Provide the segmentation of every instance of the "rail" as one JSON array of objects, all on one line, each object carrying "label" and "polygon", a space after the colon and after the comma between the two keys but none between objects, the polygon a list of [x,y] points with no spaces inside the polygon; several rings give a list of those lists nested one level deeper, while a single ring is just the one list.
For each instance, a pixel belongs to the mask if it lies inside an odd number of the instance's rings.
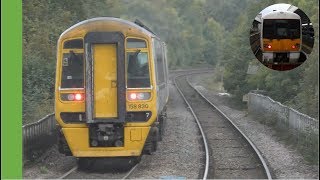
[{"label": "rail", "polygon": [[[199,120],[192,108],[188,101],[184,95],[182,91],[177,84],[176,81],[177,78],[182,76],[186,76],[186,74],[182,74],[184,75],[179,75],[177,76],[173,79],[174,83],[175,86],[182,97],[187,105],[188,105],[188,108],[194,117],[198,126],[199,129],[202,136],[203,144],[204,142],[205,158],[205,164],[203,176],[203,180],[206,180],[208,175],[209,169],[209,164],[210,166],[209,160],[210,162],[209,155],[209,149],[206,136],[203,130]],[[194,74],[199,74],[199,72],[195,73],[190,73],[187,75]],[[203,71],[202,73],[204,73]],[[207,71],[206,73],[208,73]]]},{"label": "rail", "polygon": [[205,72],[197,72],[189,73],[177,76],[174,79],[174,83],[178,90],[188,106],[188,108],[191,112],[195,118],[196,121],[199,127],[201,134],[202,134],[204,143],[206,160],[204,173],[203,175],[203,179],[207,179],[208,173],[209,164],[209,151],[207,139],[200,123],[200,122],[197,117],[188,101],[179,87],[176,82],[176,79],[182,76],[186,76],[187,83],[206,101],[220,113],[223,117],[227,119],[230,123],[244,138],[250,145],[263,167],[264,172],[267,179],[272,179],[272,177],[269,169],[263,157],[260,152],[247,136],[230,120],[226,114],[225,114],[207,99],[204,95],[191,85],[191,84],[188,79],[189,74],[190,75],[208,73],[208,70],[207,72],[203,71]]},{"label": "rail", "polygon": [[250,35],[250,44],[253,51],[255,55],[258,53],[261,48],[260,47],[260,33],[255,33],[257,34]]},{"label": "rail", "polygon": [[269,168],[267,164],[259,150],[245,133],[243,133],[241,129],[230,119],[227,115],[214,104],[206,97],[197,89],[191,84],[187,75],[187,81],[190,86],[191,87],[204,99],[226,119],[230,122],[230,123],[242,136],[250,145],[252,149],[253,149],[255,153],[258,157],[263,166],[265,174],[269,180],[273,179],[272,178]]}]

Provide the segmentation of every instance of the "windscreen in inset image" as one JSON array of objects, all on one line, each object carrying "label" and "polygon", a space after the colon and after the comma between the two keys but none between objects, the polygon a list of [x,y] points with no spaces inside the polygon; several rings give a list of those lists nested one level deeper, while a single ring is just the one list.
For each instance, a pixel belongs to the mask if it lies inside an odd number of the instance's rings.
[{"label": "windscreen in inset image", "polygon": [[264,9],[255,17],[250,30],[250,42],[251,48],[255,56],[262,64],[271,69],[281,71],[291,70],[299,66],[306,61],[313,48],[314,42],[314,31],[313,26],[309,18],[302,10],[295,6],[288,4],[274,4]]}]

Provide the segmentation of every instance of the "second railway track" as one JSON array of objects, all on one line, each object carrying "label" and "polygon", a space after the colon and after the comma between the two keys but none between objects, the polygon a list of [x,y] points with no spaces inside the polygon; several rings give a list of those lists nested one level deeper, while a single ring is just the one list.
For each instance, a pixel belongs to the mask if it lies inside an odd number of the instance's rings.
[{"label": "second railway track", "polygon": [[[272,179],[268,168],[263,158],[257,149],[249,139],[218,109],[211,103],[199,92],[191,86],[187,79],[187,75],[182,75],[175,78],[175,84],[187,103],[190,104],[192,110],[199,121],[205,135],[204,140],[207,143],[208,147],[207,167],[205,167],[203,179],[209,178],[230,179]],[[207,174],[205,173],[207,168]]]}]

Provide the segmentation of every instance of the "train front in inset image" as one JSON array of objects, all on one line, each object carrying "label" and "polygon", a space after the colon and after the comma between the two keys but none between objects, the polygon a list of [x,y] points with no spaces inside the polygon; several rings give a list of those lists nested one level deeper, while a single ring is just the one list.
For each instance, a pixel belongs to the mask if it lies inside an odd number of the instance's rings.
[{"label": "train front in inset image", "polygon": [[262,64],[271,69],[282,71],[294,69],[304,63],[312,51],[314,40],[314,30],[311,22],[307,15],[300,9],[295,6],[288,4],[274,4],[264,9],[255,17],[250,30],[250,42],[251,48],[255,56]]}]

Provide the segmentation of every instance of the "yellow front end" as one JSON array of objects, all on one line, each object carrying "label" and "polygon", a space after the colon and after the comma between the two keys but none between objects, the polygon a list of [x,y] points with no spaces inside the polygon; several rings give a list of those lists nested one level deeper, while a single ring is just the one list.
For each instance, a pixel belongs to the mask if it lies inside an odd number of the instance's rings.
[{"label": "yellow front end", "polygon": [[263,51],[268,52],[299,52],[301,48],[301,39],[263,39]]},{"label": "yellow front end", "polygon": [[130,156],[140,156],[146,139],[149,133],[150,127],[124,127],[124,147],[90,147],[89,144],[88,138],[89,133],[88,128],[62,128],[63,133],[66,139],[72,153],[76,157],[107,157]]},{"label": "yellow front end", "polygon": [[[62,138],[66,141],[65,145],[68,147],[74,157],[111,157],[140,156],[142,152],[147,139],[152,132],[152,126],[157,119],[156,86],[153,65],[152,49],[149,44],[150,39],[139,31],[133,28],[129,30],[124,24],[117,24],[113,21],[101,23],[97,22],[95,26],[92,21],[70,30],[61,37],[58,44],[55,98],[55,113],[56,119],[61,127]],[[92,69],[86,69],[86,64],[87,58],[84,46],[85,42],[84,38],[86,34],[91,31],[119,31],[127,28],[128,32],[120,31],[124,34],[131,33],[135,41],[139,43],[144,43],[145,47],[126,47],[124,51],[126,62],[130,59],[129,55],[133,56],[139,49],[137,59],[141,58],[141,62],[148,65],[146,70],[150,79],[150,86],[142,88],[138,87],[125,89],[126,96],[125,113],[137,113],[141,112],[146,113],[146,120],[138,121],[130,121],[126,119],[125,122],[116,122],[119,115],[118,96],[124,94],[117,92],[119,77],[125,76],[129,79],[126,74],[117,77],[118,67],[118,45],[115,43],[93,43],[90,45],[92,62]],[[93,145],[90,131],[93,126],[105,125],[106,124],[116,124],[121,126],[121,145],[104,145],[106,144]],[[92,101],[87,101],[88,98],[86,92],[88,77],[86,77],[87,72],[92,70]],[[149,95],[148,99],[139,100],[129,99],[131,93],[144,93]],[[93,104],[92,112],[91,116],[94,122],[88,122],[87,103]],[[111,130],[102,135],[98,138],[107,138],[108,134]],[[126,70],[134,66],[127,63]],[[82,46],[78,47],[74,44],[81,42]],[[77,100],[76,98],[78,94],[83,95]],[[67,118],[62,117],[63,112]],[[70,113],[70,117],[66,116]]]}]

